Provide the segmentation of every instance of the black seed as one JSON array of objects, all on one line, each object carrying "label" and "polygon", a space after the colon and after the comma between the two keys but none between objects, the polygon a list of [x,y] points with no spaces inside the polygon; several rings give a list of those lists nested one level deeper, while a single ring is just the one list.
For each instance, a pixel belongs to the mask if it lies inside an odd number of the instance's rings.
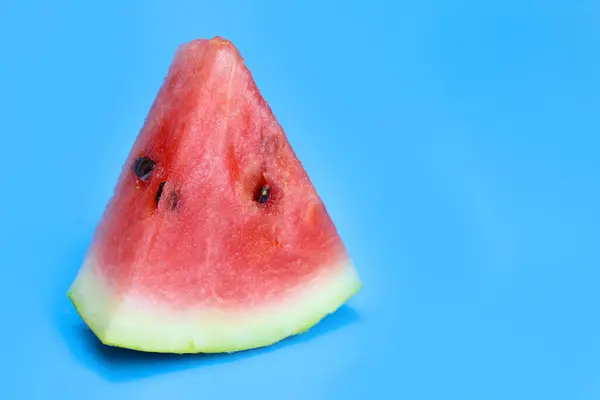
[{"label": "black seed", "polygon": [[267,185],[263,185],[259,191],[257,196],[256,201],[262,204],[266,203],[269,199],[271,190],[269,186]]},{"label": "black seed", "polygon": [[133,164],[133,171],[136,176],[142,181],[147,181],[150,177],[155,166],[155,162],[149,158],[145,157],[138,157]]},{"label": "black seed", "polygon": [[155,196],[155,201],[157,208],[163,191],[164,186],[166,182],[166,181],[160,183],[159,187]]}]

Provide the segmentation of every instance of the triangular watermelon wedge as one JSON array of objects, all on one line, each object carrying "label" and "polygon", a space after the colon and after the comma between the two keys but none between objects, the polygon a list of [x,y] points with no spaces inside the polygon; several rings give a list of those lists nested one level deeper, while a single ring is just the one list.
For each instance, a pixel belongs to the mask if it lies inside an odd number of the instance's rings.
[{"label": "triangular watermelon wedge", "polygon": [[83,319],[102,342],[108,345],[153,352],[184,353],[229,352],[265,346],[306,330],[337,309],[360,289],[361,281],[341,239],[321,200],[234,45],[227,40],[217,37],[210,40],[200,39],[183,44],[178,50],[164,82],[127,159],[111,199],[98,226],[85,260],[68,294]]}]

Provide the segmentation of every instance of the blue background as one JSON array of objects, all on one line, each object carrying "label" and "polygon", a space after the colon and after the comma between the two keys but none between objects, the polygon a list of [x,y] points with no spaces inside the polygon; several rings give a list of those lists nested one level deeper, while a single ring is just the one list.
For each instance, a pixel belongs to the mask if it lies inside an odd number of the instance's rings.
[{"label": "blue background", "polygon": [[[227,398],[276,399],[542,399],[600,399],[600,136],[600,3],[594,0],[480,1],[423,0],[418,2],[372,1],[104,1],[71,1],[3,1],[0,7],[0,112],[1,158],[0,235],[1,399],[206,399]],[[270,348],[229,356],[176,357],[134,353],[99,347],[80,321],[65,294],[76,272],[123,163],[178,46],[183,41],[218,34],[236,43],[327,205],[363,277],[365,287],[349,304],[308,333]]]}]

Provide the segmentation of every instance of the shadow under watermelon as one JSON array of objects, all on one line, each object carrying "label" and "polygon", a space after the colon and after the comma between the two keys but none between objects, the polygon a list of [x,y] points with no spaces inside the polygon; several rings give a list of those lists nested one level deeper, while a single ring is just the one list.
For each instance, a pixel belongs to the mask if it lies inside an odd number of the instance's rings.
[{"label": "shadow under watermelon", "polygon": [[99,374],[104,379],[113,382],[141,379],[160,374],[232,362],[306,342],[317,340],[319,336],[325,335],[359,320],[360,316],[355,310],[348,305],[344,305],[336,312],[328,316],[310,330],[302,334],[291,337],[271,346],[228,354],[207,354],[183,355],[152,353],[142,352],[107,346],[101,343],[86,325],[78,319],[77,315],[73,316],[72,324],[67,335],[69,348],[80,363]]}]

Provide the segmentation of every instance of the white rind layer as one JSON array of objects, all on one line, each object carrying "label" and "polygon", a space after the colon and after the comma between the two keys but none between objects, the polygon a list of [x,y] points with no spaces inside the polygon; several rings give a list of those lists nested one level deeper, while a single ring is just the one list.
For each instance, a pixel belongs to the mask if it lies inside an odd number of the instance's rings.
[{"label": "white rind layer", "polygon": [[88,255],[68,294],[80,315],[90,328],[104,344],[144,351],[170,353],[202,353],[231,352],[270,345],[285,338],[308,330],[328,314],[332,313],[359,291],[362,285],[354,267],[349,260],[336,266],[323,268],[321,273],[305,284],[292,291],[277,303],[234,310],[198,309],[179,311],[168,310],[167,305],[159,305],[132,295],[125,296],[113,293],[104,276],[99,273],[100,269],[93,255]]}]

